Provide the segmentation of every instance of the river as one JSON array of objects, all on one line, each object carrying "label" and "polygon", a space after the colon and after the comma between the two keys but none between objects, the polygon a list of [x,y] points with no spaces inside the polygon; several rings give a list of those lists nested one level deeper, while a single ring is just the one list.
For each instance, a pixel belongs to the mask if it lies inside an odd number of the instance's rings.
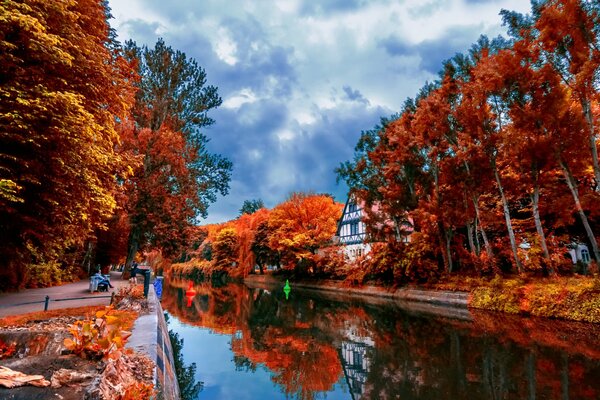
[{"label": "river", "polygon": [[530,399],[600,399],[600,326],[589,324],[526,318],[481,312],[459,312],[438,307],[403,304],[389,300],[336,295],[292,288],[288,299],[281,288],[251,288],[237,283],[214,288],[210,283],[192,284],[193,292],[187,290],[192,283],[184,281],[167,282],[163,290],[162,304],[169,317],[169,327],[183,339],[183,356],[185,364],[196,362],[196,379],[205,383],[198,399],[400,399],[404,400],[423,399]]}]

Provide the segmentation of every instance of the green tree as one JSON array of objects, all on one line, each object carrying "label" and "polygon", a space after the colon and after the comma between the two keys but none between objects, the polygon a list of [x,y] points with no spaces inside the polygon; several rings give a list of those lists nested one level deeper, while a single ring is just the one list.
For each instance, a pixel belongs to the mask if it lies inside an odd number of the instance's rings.
[{"label": "green tree", "polygon": [[[215,201],[217,194],[227,195],[232,163],[219,155],[210,153],[206,147],[208,140],[202,129],[214,123],[207,113],[222,103],[215,86],[207,85],[205,70],[193,59],[188,59],[183,52],[174,50],[160,38],[154,48],[139,47],[132,41],[126,42],[126,53],[130,60],[137,62],[140,77],[134,110],[135,126],[132,130],[132,152],[142,158],[143,165],[129,186],[129,205],[131,230],[129,238],[127,264],[131,263],[140,246],[151,245],[168,248],[171,255],[175,255],[187,239],[184,234],[198,216],[206,217],[208,205]],[[136,140],[143,134],[145,128],[148,132],[143,140]]]},{"label": "green tree", "polygon": [[245,200],[240,210],[239,211],[239,215],[248,214],[252,214],[260,209],[265,207],[263,201],[260,199],[253,199],[251,200]]}]

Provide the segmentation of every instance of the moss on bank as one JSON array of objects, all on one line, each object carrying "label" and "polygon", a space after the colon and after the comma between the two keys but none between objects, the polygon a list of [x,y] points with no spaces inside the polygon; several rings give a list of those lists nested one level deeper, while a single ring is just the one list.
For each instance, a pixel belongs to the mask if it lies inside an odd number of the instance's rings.
[{"label": "moss on bank", "polygon": [[471,292],[469,306],[475,308],[517,314],[522,314],[553,318],[557,318],[596,323],[600,323],[600,278],[584,278],[566,278],[546,279],[529,282],[518,279],[493,279],[489,284],[473,288]]}]

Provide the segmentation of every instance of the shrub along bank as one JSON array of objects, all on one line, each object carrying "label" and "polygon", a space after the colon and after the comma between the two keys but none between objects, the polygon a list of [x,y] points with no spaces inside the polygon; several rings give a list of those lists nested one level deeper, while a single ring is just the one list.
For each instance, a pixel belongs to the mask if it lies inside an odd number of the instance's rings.
[{"label": "shrub along bank", "polygon": [[521,314],[545,317],[566,319],[596,323],[600,323],[600,278],[579,278],[572,277],[568,278],[549,279],[527,282],[520,279],[493,279],[488,285],[472,288],[469,304],[470,307],[516,314]]}]

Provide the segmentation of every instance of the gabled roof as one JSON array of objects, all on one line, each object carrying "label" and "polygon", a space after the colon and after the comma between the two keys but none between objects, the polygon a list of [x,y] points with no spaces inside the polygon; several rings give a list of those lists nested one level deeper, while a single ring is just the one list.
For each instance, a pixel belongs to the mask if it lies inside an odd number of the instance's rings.
[{"label": "gabled roof", "polygon": [[[348,196],[341,215],[337,225],[336,236],[339,236],[340,234],[342,223],[345,214],[346,215],[347,214],[347,210],[351,201],[351,199],[353,203],[358,205],[354,200],[355,196],[351,194],[348,195]],[[361,211],[364,206],[364,201],[360,206]]]}]

